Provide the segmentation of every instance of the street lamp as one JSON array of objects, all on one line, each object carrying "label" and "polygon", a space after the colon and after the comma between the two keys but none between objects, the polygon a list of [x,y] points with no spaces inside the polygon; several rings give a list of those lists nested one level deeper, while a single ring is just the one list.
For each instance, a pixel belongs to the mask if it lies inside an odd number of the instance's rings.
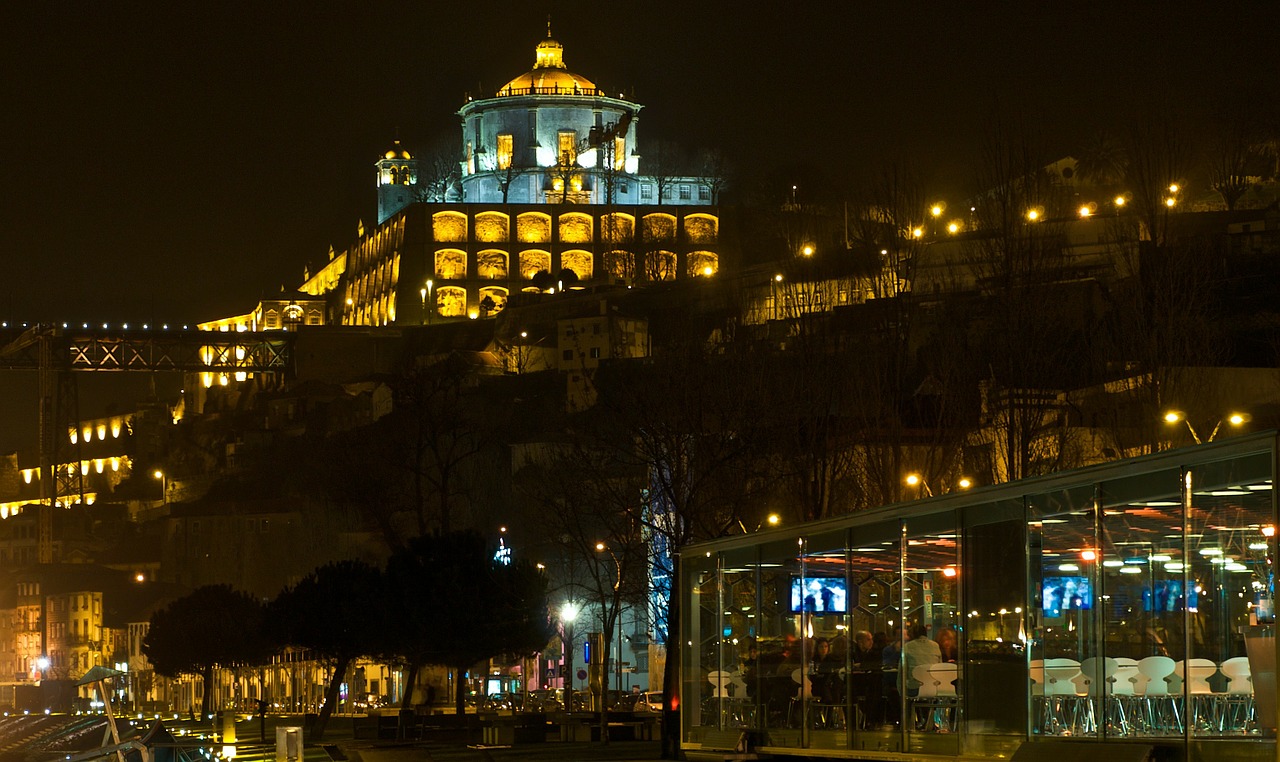
[{"label": "street lamp", "polygon": [[1251,419],[1248,413],[1232,412],[1217,421],[1207,439],[1202,439],[1183,411],[1170,410],[1162,417],[1168,425],[1175,425],[1180,422],[1186,426],[1196,444],[1214,441],[1224,422],[1233,427],[1240,427]]},{"label": "street lamp", "polygon": [[574,649],[573,638],[573,624],[581,610],[578,604],[571,600],[561,606],[560,617],[565,630],[564,654],[563,658],[564,666],[563,684],[565,688],[565,711],[573,711],[573,653]]},{"label": "street lamp", "polygon": [[[609,547],[603,542],[597,542],[595,548],[597,552],[607,552],[613,561],[615,568],[615,577],[613,586],[614,596],[614,604],[617,608],[617,631],[618,637],[617,650],[614,654],[616,669],[616,690],[621,691],[622,687],[622,677],[621,654],[623,639],[621,595],[620,594],[622,580],[620,563],[617,557]],[[602,690],[601,711],[607,709],[608,699],[607,691]],[[608,664],[601,664],[602,672],[607,669]]]},{"label": "street lamp", "polygon": [[779,310],[778,309],[778,286],[783,280],[783,275],[779,273],[775,275],[771,284],[773,307],[773,312],[772,319],[778,319]]},{"label": "street lamp", "polygon": [[[426,323],[430,323],[435,310],[435,306],[432,295],[434,284],[433,279],[427,279],[424,288],[420,290],[423,300],[423,310],[425,314]],[[427,309],[427,301],[431,302],[429,312]]]},{"label": "street lamp", "polygon": [[917,492],[917,499],[924,497],[932,497],[931,491],[921,474],[913,472],[906,475],[905,482],[910,487],[916,488]]},{"label": "street lamp", "polygon": [[168,505],[167,488],[167,475],[160,469],[154,470],[152,475],[154,479],[160,480],[162,485],[162,499],[164,504]]}]

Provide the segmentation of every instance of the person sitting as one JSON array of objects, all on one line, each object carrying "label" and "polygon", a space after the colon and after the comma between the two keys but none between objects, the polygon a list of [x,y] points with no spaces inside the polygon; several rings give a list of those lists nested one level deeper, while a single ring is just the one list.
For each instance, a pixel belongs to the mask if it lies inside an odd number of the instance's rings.
[{"label": "person sitting", "polygon": [[955,631],[949,627],[944,627],[938,632],[937,641],[940,651],[941,661],[945,663],[956,663],[958,658],[957,640]]},{"label": "person sitting", "polygon": [[917,696],[921,683],[914,678],[915,667],[942,663],[941,652],[938,644],[929,638],[927,626],[922,623],[917,623],[910,628],[910,640],[902,647],[903,667],[906,673],[907,692],[909,696]]}]

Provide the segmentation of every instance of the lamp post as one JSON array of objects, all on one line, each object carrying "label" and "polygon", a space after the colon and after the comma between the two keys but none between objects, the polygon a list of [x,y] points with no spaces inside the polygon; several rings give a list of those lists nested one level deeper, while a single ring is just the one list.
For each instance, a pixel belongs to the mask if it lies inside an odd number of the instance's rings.
[{"label": "lamp post", "polygon": [[152,477],[162,482],[162,500],[164,505],[168,506],[167,485],[167,476],[164,471],[157,469],[153,471]]},{"label": "lamp post", "polygon": [[1239,427],[1250,420],[1250,415],[1233,411],[1216,422],[1207,439],[1202,439],[1183,411],[1169,410],[1163,417],[1166,424],[1175,425],[1180,422],[1186,426],[1196,444],[1214,441],[1224,422],[1233,427]]},{"label": "lamp post", "polygon": [[[434,284],[433,279],[427,279],[424,286],[420,291],[420,295],[422,299],[422,304],[423,318],[425,323],[430,323],[434,312],[435,305],[432,296]],[[427,306],[429,301],[431,306],[429,311]]]},{"label": "lamp post", "polygon": [[[614,605],[618,608],[616,613],[618,638],[617,645],[617,651],[614,655],[616,667],[617,685],[617,690],[621,691],[622,679],[621,653],[623,640],[622,623],[622,610],[620,593],[622,580],[620,564],[618,558],[604,542],[597,542],[595,548],[597,552],[608,552],[615,566],[615,571],[613,587],[614,599]],[[607,708],[608,697],[606,691],[602,691],[602,711]],[[602,667],[607,669],[607,663]]]},{"label": "lamp post", "polygon": [[565,631],[565,639],[563,651],[564,672],[563,681],[565,696],[565,711],[573,711],[573,654],[574,650],[573,637],[573,624],[577,617],[580,610],[578,604],[570,600],[561,607],[560,617]]},{"label": "lamp post", "polygon": [[779,315],[778,302],[778,286],[783,280],[783,275],[780,273],[775,275],[771,284],[773,299],[773,312],[772,319],[777,320]]}]

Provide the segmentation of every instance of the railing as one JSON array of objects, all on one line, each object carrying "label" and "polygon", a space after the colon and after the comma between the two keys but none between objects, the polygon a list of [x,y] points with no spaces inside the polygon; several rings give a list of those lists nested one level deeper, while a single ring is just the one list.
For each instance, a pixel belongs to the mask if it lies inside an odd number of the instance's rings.
[{"label": "railing", "polygon": [[582,88],[577,86],[569,87],[556,85],[549,87],[540,87],[532,86],[524,88],[505,88],[496,95],[500,97],[532,95],[559,95],[593,97],[609,97],[606,93],[598,88]]}]

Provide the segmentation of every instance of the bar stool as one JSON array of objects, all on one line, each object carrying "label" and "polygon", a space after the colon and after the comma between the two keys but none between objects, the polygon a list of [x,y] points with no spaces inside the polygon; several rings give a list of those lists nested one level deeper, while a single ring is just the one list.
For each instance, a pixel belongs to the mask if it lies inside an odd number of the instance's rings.
[{"label": "bar stool", "polygon": [[1223,732],[1238,733],[1250,733],[1255,729],[1256,712],[1250,667],[1247,657],[1234,657],[1223,662],[1219,670],[1229,679],[1226,694],[1215,694],[1215,698],[1219,703],[1218,715],[1221,719]]},{"label": "bar stool", "polygon": [[1138,661],[1138,673],[1146,679],[1142,692],[1143,720],[1143,732],[1155,735],[1181,735],[1183,731],[1183,724],[1177,696],[1172,693],[1169,678],[1173,674],[1176,665],[1173,659],[1165,656],[1150,656]]}]

